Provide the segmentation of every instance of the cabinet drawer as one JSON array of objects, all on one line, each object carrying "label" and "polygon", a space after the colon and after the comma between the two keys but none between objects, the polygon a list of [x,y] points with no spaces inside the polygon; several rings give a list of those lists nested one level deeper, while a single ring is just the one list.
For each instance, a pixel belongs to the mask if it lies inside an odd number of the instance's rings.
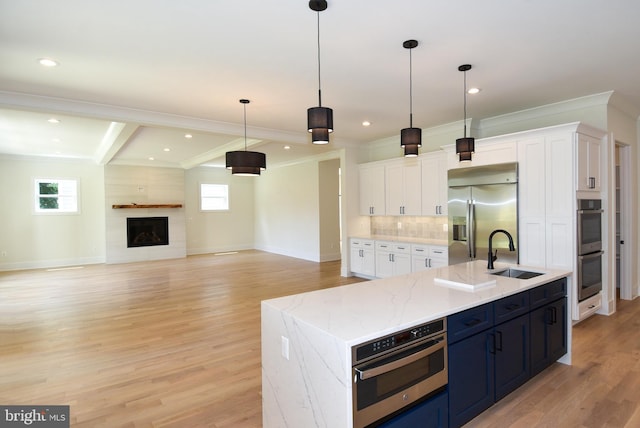
[{"label": "cabinet drawer", "polygon": [[436,259],[448,260],[448,248],[446,247],[434,246],[435,247],[430,247],[430,249],[429,254],[431,258]]},{"label": "cabinet drawer", "polygon": [[529,301],[529,292],[525,291],[514,295],[503,298],[494,302],[495,320],[495,324],[499,324],[529,312],[530,308]]},{"label": "cabinet drawer", "polygon": [[382,241],[376,241],[376,250],[381,251],[396,253],[405,253],[409,254],[411,251],[411,245],[406,243],[398,243]]},{"label": "cabinet drawer", "polygon": [[566,277],[558,280],[551,282],[530,290],[530,301],[531,309],[535,309],[541,306],[554,301],[565,296],[567,292],[567,282]]},{"label": "cabinet drawer", "polygon": [[428,257],[430,253],[430,246],[426,245],[418,245],[414,244],[411,246],[411,250],[412,254],[417,255]]},{"label": "cabinet drawer", "polygon": [[494,323],[493,310],[493,303],[489,303],[454,314],[448,317],[447,322],[447,331],[448,343],[451,344],[489,328],[493,327]]},{"label": "cabinet drawer", "polygon": [[351,247],[358,248],[374,248],[374,242],[373,240],[363,239],[359,239],[351,238],[350,243]]}]

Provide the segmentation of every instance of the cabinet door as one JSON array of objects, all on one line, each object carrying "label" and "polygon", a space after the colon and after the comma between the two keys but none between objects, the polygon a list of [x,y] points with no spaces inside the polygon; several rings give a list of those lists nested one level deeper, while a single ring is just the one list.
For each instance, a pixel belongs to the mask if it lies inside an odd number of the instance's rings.
[{"label": "cabinet door", "polygon": [[360,167],[359,172],[359,177],[360,215],[385,215],[385,169],[383,165],[365,165]]},{"label": "cabinet door", "polygon": [[487,331],[469,337],[454,344],[448,346],[449,396],[449,418],[451,427],[460,427],[491,406],[494,402],[494,354],[487,351],[490,337]]},{"label": "cabinet door", "polygon": [[379,428],[445,428],[449,427],[448,412],[448,393],[445,391],[412,407],[388,421],[380,425]]},{"label": "cabinet door", "polygon": [[498,401],[523,384],[530,378],[529,327],[529,313],[499,325],[494,328],[490,352],[495,352],[495,401]]},{"label": "cabinet door", "polygon": [[411,255],[408,253],[393,253],[393,275],[401,275],[411,273]]},{"label": "cabinet door", "polygon": [[580,134],[577,134],[577,145],[576,149],[577,157],[577,191],[592,191],[599,192],[601,188],[601,178],[600,167],[601,163],[600,154],[601,143],[598,139]]},{"label": "cabinet door", "polygon": [[384,278],[388,277],[393,276],[393,263],[391,259],[392,252],[375,251],[375,276],[378,278]]},{"label": "cabinet door", "polygon": [[531,312],[531,372],[532,376],[537,374],[549,366],[567,352],[567,298],[562,298],[554,302]]},{"label": "cabinet door", "polygon": [[373,248],[364,248],[362,252],[361,271],[362,274],[367,275],[372,277],[375,276],[375,253]]},{"label": "cabinet door", "polygon": [[429,216],[434,216],[447,215],[447,195],[448,191],[447,178],[447,167],[446,152],[434,154],[428,154],[422,159],[421,176],[421,180],[422,194],[421,198],[422,204],[422,215]]},{"label": "cabinet door", "polygon": [[417,160],[402,161],[387,166],[385,171],[386,215],[421,215],[421,189],[420,184],[421,178],[420,169],[420,165]]}]

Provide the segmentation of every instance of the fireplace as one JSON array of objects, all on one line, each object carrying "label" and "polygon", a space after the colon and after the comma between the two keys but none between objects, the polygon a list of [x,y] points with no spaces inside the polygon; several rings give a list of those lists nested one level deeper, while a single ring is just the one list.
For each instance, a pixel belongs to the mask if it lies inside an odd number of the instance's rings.
[{"label": "fireplace", "polygon": [[168,222],[168,217],[138,217],[134,218],[127,218],[127,247],[139,247],[148,246],[169,245]]}]

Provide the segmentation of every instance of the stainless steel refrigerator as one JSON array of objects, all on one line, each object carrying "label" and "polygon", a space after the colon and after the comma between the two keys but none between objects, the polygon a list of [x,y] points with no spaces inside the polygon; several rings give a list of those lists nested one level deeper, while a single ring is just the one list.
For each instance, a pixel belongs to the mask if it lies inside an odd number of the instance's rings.
[{"label": "stainless steel refrigerator", "polygon": [[504,229],[512,235],[516,251],[510,252],[508,237],[501,232],[494,235],[492,245],[493,251],[497,250],[497,262],[518,263],[518,255],[517,184],[518,180],[517,163],[507,163],[494,165],[448,170],[448,211],[449,265],[474,260],[488,260],[488,243],[490,234],[497,229]]}]

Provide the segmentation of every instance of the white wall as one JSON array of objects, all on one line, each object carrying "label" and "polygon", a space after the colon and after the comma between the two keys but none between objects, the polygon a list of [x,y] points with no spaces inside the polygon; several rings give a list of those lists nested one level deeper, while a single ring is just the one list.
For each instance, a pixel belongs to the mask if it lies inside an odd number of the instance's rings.
[{"label": "white wall", "polygon": [[[186,216],[187,254],[200,254],[249,249],[254,248],[254,227],[255,217],[254,192],[255,182],[262,180],[267,173],[259,177],[234,176],[228,170],[221,168],[197,167],[185,172],[185,198]],[[200,184],[229,184],[230,210],[223,212],[204,212],[200,210]]]},{"label": "white wall", "polygon": [[265,171],[255,184],[255,247],[261,250],[312,261],[320,261],[319,217],[319,164],[316,160],[295,165],[269,169]]},{"label": "white wall", "polygon": [[[105,236],[103,168],[91,162],[54,159],[34,158],[0,157],[0,236],[0,270],[8,270],[53,267],[105,262]],[[80,212],[76,214],[35,214],[34,205],[34,178],[75,179],[79,181],[79,194]]]}]

